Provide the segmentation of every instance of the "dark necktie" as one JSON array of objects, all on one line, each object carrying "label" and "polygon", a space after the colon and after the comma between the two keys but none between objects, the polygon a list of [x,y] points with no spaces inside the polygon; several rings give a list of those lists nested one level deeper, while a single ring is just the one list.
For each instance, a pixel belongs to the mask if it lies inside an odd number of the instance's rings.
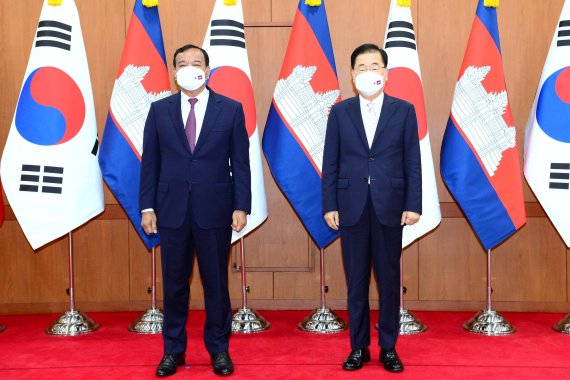
[{"label": "dark necktie", "polygon": [[185,132],[192,154],[194,150],[196,142],[196,127],[195,104],[199,100],[195,98],[191,98],[187,101],[189,101],[191,107],[185,126]]}]

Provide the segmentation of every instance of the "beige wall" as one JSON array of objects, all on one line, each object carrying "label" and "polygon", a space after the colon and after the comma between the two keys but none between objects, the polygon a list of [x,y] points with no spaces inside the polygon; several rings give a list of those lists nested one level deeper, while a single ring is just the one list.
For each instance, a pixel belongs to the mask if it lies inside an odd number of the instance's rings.
[{"label": "beige wall", "polygon": [[[443,219],[437,229],[405,250],[404,283],[407,289],[406,306],[415,309],[475,310],[484,306],[486,279],[486,257],[473,232],[442,182],[436,169]],[[150,257],[113,195],[105,189],[106,212],[73,233],[77,305],[84,310],[122,310],[141,309],[149,305]],[[270,217],[256,232],[245,239],[250,305],[257,308],[312,308],[319,305],[319,253],[265,166],[265,179]],[[524,188],[528,222],[520,231],[493,252],[493,303],[500,310],[569,311],[568,293],[570,289],[568,251],[526,184]],[[415,0],[412,7],[421,62],[428,119],[435,166],[439,168],[439,153],[456,80],[477,4],[476,0]],[[68,269],[68,241],[65,236],[36,252],[32,251],[9,207],[0,233],[0,314],[13,313],[59,311],[67,307]],[[501,0],[499,23],[506,80],[521,151],[524,129],[546,54],[564,1]],[[285,51],[297,2],[293,0],[243,0],[247,40],[259,127],[263,130],[272,94]],[[103,130],[108,105],[134,0],[77,0],[89,62],[100,136]],[[42,4],[41,0],[20,0],[0,2],[0,50],[4,52],[0,73],[3,95],[0,99],[0,148],[4,145],[13,116]],[[382,43],[389,6],[389,0],[328,0],[326,4],[342,98],[352,96],[348,58],[354,47],[365,42]],[[214,0],[160,0],[160,13],[168,61],[177,47],[186,43],[202,44]],[[338,240],[326,249],[326,282],[329,287],[328,305],[345,309],[345,284]],[[240,305],[240,273],[232,268],[239,263],[239,244],[232,248],[230,280],[234,308]],[[203,308],[200,280],[197,274],[192,281],[192,307]],[[372,290],[371,299],[377,299],[377,291]]]}]

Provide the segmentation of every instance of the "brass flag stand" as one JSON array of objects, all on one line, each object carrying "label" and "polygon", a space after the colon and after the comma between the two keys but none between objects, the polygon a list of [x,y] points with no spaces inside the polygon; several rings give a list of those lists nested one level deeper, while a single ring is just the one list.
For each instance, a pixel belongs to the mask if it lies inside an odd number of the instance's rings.
[{"label": "brass flag stand", "polygon": [[487,252],[487,301],[486,310],[479,311],[476,315],[466,322],[463,326],[466,330],[473,333],[493,336],[513,334],[517,329],[509,323],[500,313],[492,309],[491,300],[491,295],[492,291],[491,284],[491,252],[490,248]]},{"label": "brass flag stand", "polygon": [[399,335],[409,335],[414,334],[421,333],[427,330],[426,326],[410,312],[404,308],[404,295],[405,289],[403,283],[403,254],[400,261],[400,300],[399,323]]},{"label": "brass flag stand", "polygon": [[338,316],[334,312],[334,311],[326,307],[326,299],[325,295],[326,291],[325,279],[324,256],[324,249],[320,248],[320,276],[321,298],[321,307],[316,309],[300,323],[297,325],[301,330],[316,333],[322,333],[324,334],[341,332],[347,329],[348,325]]},{"label": "brass flag stand", "polygon": [[269,322],[255,311],[247,306],[247,292],[249,292],[249,286],[247,286],[246,277],[245,252],[244,243],[244,239],[242,236],[240,239],[241,267],[242,293],[242,307],[237,310],[232,319],[232,333],[245,333],[243,334],[260,332],[269,328],[270,324]]},{"label": "brass flag stand", "polygon": [[569,313],[562,319],[556,324],[553,327],[554,330],[561,333],[570,334],[570,313]]},{"label": "brass flag stand", "polygon": [[151,251],[151,308],[148,309],[131,324],[128,329],[131,332],[142,334],[157,334],[162,332],[163,323],[164,317],[161,309],[157,308],[156,301],[156,251],[154,246]]},{"label": "brass flag stand", "polygon": [[65,312],[44,331],[49,335],[72,336],[90,333],[96,330],[100,326],[86,315],[80,311],[75,309],[74,284],[73,254],[72,245],[72,233],[71,230],[68,234],[69,246],[69,285],[70,309]]}]

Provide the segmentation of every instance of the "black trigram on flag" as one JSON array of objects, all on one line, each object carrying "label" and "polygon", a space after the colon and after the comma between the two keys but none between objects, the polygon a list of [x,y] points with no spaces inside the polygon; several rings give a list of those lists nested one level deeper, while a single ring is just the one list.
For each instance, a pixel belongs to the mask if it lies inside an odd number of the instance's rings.
[{"label": "black trigram on flag", "polygon": [[551,163],[550,170],[550,174],[549,189],[559,189],[566,190],[570,189],[570,163]]},{"label": "black trigram on flag", "polygon": [[570,46],[570,20],[563,20],[559,22],[559,24],[557,36],[557,46]]},{"label": "black trigram on flag", "polygon": [[386,37],[385,48],[401,47],[416,50],[415,34],[414,33],[413,24],[405,21],[394,21],[389,23],[388,30]]},{"label": "black trigram on flag", "polygon": [[246,47],[245,43],[244,24],[241,23],[234,20],[225,19],[211,20],[210,46],[230,46],[244,48]]},{"label": "black trigram on flag", "polygon": [[61,194],[62,192],[63,175],[64,169],[63,167],[48,166],[43,166],[43,172],[42,170],[42,166],[36,165],[23,164],[22,167],[21,181],[19,190],[27,192],[37,192],[57,194]]},{"label": "black trigram on flag", "polygon": [[44,20],[39,22],[36,37],[35,47],[51,47],[63,49],[69,51],[71,47],[71,36],[72,26],[61,22],[50,20]]}]

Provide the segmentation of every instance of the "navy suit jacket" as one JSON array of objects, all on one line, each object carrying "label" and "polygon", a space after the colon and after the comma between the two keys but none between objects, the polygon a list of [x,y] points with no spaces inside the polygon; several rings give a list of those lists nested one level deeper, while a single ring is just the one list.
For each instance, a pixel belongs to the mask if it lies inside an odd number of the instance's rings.
[{"label": "navy suit jacket", "polygon": [[355,224],[363,212],[369,188],[372,202],[378,219],[382,224],[395,227],[400,226],[402,211],[412,211],[422,214],[422,194],[421,161],[416,114],[413,105],[405,101],[385,94],[378,124],[371,148],[369,148],[362,118],[358,96],[340,102],[332,107],[328,120],[323,159],[322,178],[323,212],[338,211],[340,226],[350,226]]},{"label": "navy suit jacket", "polygon": [[195,223],[202,228],[219,228],[231,226],[233,210],[251,211],[251,177],[249,163],[249,142],[243,110],[240,103],[210,90],[209,98],[202,127],[192,154],[185,134],[181,111],[181,95],[178,93],[152,103],[145,123],[141,169],[139,206],[141,210],[151,208],[156,211],[158,227],[179,228],[183,223],[188,205],[189,191]]}]

